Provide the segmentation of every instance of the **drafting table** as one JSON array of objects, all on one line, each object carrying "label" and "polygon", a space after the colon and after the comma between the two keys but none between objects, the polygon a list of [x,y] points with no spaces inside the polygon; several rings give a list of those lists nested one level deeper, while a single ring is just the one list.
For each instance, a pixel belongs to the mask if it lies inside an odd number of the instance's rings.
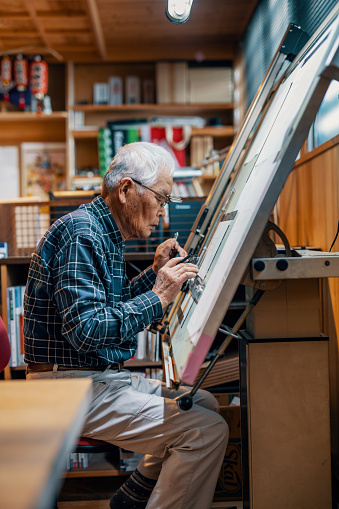
[{"label": "drafting table", "polygon": [[240,166],[236,169],[225,192],[222,197],[203,239],[193,250],[199,257],[199,274],[179,295],[168,313],[167,322],[167,343],[164,347],[164,357],[173,361],[166,364],[167,377],[174,383],[194,384],[201,365],[204,361],[237,288],[248,269],[250,261],[274,207],[326,92],[331,79],[339,79],[338,23],[339,17],[339,6],[336,6],[318,30],[302,49],[279,80],[264,104],[258,122],[253,123],[253,133],[249,145],[244,148]]}]

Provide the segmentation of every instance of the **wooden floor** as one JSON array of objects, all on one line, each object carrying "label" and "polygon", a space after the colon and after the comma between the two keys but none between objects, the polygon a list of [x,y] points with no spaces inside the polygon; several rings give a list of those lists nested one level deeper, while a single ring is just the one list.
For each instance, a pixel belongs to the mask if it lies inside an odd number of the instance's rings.
[{"label": "wooden floor", "polygon": [[[99,501],[95,501],[61,502],[58,503],[58,509],[109,509],[109,500],[100,500]],[[228,509],[232,508],[242,509],[242,502],[217,502],[212,504],[211,509]]]}]

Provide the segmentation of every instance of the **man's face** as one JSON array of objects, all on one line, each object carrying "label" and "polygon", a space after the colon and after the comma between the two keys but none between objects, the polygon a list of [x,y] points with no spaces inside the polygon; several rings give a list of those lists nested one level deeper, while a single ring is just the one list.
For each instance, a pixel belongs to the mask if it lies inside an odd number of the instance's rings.
[{"label": "man's face", "polygon": [[[135,186],[135,192],[131,194],[127,206],[127,218],[126,225],[129,231],[129,238],[148,238],[158,225],[160,218],[165,215],[164,204],[164,200],[150,190],[145,189],[137,183],[133,182],[133,186]],[[167,172],[161,172],[156,183],[151,188],[161,194],[166,196],[171,194],[173,179]],[[142,182],[142,176],[139,181]]]}]

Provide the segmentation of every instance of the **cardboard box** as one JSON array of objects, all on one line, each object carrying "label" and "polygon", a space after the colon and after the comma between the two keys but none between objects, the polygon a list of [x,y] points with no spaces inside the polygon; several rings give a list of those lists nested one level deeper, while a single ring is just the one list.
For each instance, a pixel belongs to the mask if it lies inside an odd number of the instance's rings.
[{"label": "cardboard box", "polygon": [[189,97],[190,103],[231,103],[233,100],[233,82],[232,69],[223,67],[209,68],[211,67],[201,68],[189,68]]},{"label": "cardboard box", "polygon": [[220,472],[215,490],[214,501],[237,500],[242,500],[242,482],[241,459],[241,439],[240,416],[240,406],[235,406],[224,406],[220,408],[220,413],[225,419],[229,427],[229,439],[223,463]]},{"label": "cardboard box", "polygon": [[235,392],[230,393],[222,392],[220,393],[213,393],[213,395],[217,400],[218,402],[220,407],[227,407],[231,405],[234,398],[239,398],[239,393]]}]

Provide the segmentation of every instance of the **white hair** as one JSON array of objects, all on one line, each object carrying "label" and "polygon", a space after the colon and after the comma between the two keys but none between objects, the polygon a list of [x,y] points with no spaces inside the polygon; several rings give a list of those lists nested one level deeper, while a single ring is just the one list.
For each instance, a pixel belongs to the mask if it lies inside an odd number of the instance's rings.
[{"label": "white hair", "polygon": [[157,181],[160,172],[166,171],[169,175],[173,174],[175,166],[173,158],[169,152],[161,146],[147,142],[134,142],[123,146],[117,152],[104,176],[102,184],[102,194],[104,198],[109,195],[124,177],[134,178],[141,181],[145,185],[150,186],[154,185]]}]

